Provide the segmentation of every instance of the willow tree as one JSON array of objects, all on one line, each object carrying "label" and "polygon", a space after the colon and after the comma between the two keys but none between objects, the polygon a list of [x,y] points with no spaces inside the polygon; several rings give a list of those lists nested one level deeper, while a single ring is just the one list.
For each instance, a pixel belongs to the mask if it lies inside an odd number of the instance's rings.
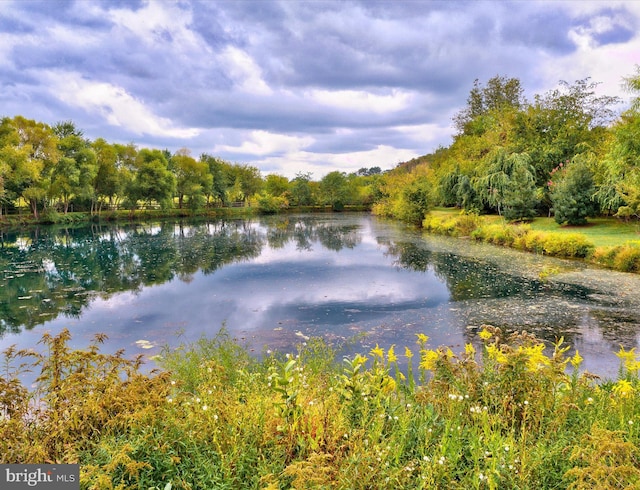
[{"label": "willow tree", "polygon": [[509,154],[501,148],[493,153],[483,170],[483,174],[475,180],[474,184],[481,199],[488,205],[497,211],[499,215],[509,220],[524,220],[533,218],[536,213],[535,207],[537,203],[534,171],[530,156],[525,153],[513,153]]}]

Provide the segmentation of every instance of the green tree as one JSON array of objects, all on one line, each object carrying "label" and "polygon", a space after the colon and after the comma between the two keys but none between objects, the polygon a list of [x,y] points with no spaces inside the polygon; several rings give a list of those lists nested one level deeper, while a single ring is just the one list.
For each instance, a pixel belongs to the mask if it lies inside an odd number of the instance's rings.
[{"label": "green tree", "polygon": [[261,189],[263,185],[263,181],[259,169],[249,165],[233,165],[231,168],[231,174],[233,181],[230,191],[234,196],[234,200],[241,200],[246,204],[250,202],[251,197],[258,193]]},{"label": "green tree", "polygon": [[176,191],[178,199],[178,207],[182,209],[185,196],[187,197],[190,207],[197,208],[200,202],[202,202],[207,191],[212,186],[213,178],[206,162],[198,161],[192,158],[188,150],[183,148],[179,150],[172,157],[170,161],[170,167],[176,178]]},{"label": "green tree", "polygon": [[532,166],[530,157],[526,154],[513,154],[508,157],[512,164],[511,171],[507,185],[503,192],[504,214],[505,219],[512,221],[530,220],[536,216],[536,207],[539,202],[535,183],[534,170]]},{"label": "green tree", "polygon": [[212,177],[211,187],[205,190],[205,194],[208,203],[210,199],[223,205],[227,202],[228,189],[233,185],[232,166],[231,164],[219,158],[204,153],[200,157],[200,161],[206,164]]},{"label": "green tree", "polygon": [[292,204],[296,206],[305,206],[313,204],[313,195],[311,185],[310,185],[312,177],[310,173],[303,173],[299,172],[294,179],[291,180],[290,191]]},{"label": "green tree", "polygon": [[97,169],[96,176],[93,182],[93,191],[98,201],[98,207],[97,211],[100,212],[103,200],[107,200],[110,205],[113,205],[117,195],[122,194],[124,187],[122,175],[118,167],[118,150],[116,146],[108,143],[102,138],[99,138],[92,143],[92,147],[96,155],[96,161]]},{"label": "green tree", "polygon": [[431,207],[431,187],[428,181],[425,177],[419,177],[403,188],[401,194],[402,198],[399,205],[397,213],[398,217],[404,221],[416,224],[420,224]]},{"label": "green tree", "polygon": [[133,179],[129,184],[127,191],[128,196],[133,205],[138,201],[144,201],[149,205],[153,200],[164,208],[169,207],[175,188],[175,177],[168,168],[168,164],[164,153],[158,150],[141,149],[138,153],[136,159],[136,163],[137,169]]},{"label": "green tree", "polygon": [[67,214],[72,197],[90,200],[92,210],[96,198],[93,185],[98,169],[95,153],[91,147],[90,142],[83,138],[83,134],[72,121],[58,122],[52,129],[54,133],[58,138],[58,149],[61,156],[52,171],[49,195],[54,198],[58,197],[62,200],[64,213]]},{"label": "green tree", "polygon": [[469,212],[479,212],[483,210],[482,201],[477,192],[470,178],[466,175],[462,174],[459,177],[455,186],[456,196],[457,201],[459,202],[462,209]]},{"label": "green tree", "polygon": [[518,114],[514,129],[515,137],[514,152],[528,152],[536,169],[536,186],[543,188],[552,169],[560,162],[564,162],[585,151],[595,151],[603,146],[606,136],[606,128],[616,115],[611,107],[619,101],[617,97],[597,96],[595,90],[598,84],[587,78],[570,84],[564,81],[559,82],[559,87],[541,96],[536,95],[534,103]]},{"label": "green tree", "polygon": [[266,176],[265,181],[264,190],[270,195],[276,197],[282,196],[288,193],[290,185],[289,184],[289,180],[285,177],[280,175],[274,174],[270,174]]},{"label": "green tree", "polygon": [[460,134],[475,134],[482,131],[483,124],[478,124],[481,117],[493,112],[500,112],[506,109],[519,109],[525,105],[524,91],[518,78],[508,78],[496,75],[489,80],[486,86],[482,86],[477,78],[467,100],[467,106],[453,117],[454,125]]},{"label": "green tree", "polygon": [[607,152],[602,160],[601,171],[598,176],[598,190],[596,195],[601,207],[608,212],[616,212],[620,217],[640,216],[640,66],[636,66],[636,74],[624,79],[625,86],[629,92],[636,94],[631,103],[631,107],[623,113],[611,130],[612,139]]},{"label": "green tree", "polygon": [[331,206],[333,210],[339,211],[343,210],[345,205],[349,202],[349,188],[346,173],[338,171],[333,171],[324,176],[320,182],[320,189],[324,204],[327,204]]},{"label": "green tree", "polygon": [[554,174],[551,183],[552,190],[551,195],[555,220],[558,224],[581,225],[588,223],[586,217],[594,217],[597,211],[597,206],[593,198],[595,190],[593,177],[593,173],[587,163],[585,155],[578,155],[569,163],[560,167]]},{"label": "green tree", "polygon": [[504,215],[506,219],[511,220],[529,219],[535,216],[535,207],[537,203],[534,170],[529,155],[525,153],[515,153],[509,154],[501,148],[494,152],[485,169],[485,174],[477,180],[476,187],[481,198],[497,211],[499,215]]},{"label": "green tree", "polygon": [[11,137],[14,151],[9,163],[11,167],[8,180],[4,185],[16,198],[21,197],[29,204],[32,213],[37,219],[39,208],[45,206],[51,172],[59,158],[59,152],[57,147],[58,139],[49,126],[17,115],[12,119],[4,122],[10,127],[4,130],[12,134]]}]

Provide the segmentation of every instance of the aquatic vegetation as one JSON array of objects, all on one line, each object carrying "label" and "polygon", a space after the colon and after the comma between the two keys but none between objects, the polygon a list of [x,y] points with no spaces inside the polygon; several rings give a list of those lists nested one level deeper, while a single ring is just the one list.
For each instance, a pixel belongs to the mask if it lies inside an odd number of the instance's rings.
[{"label": "aquatic vegetation", "polygon": [[[476,338],[457,353],[445,346],[430,346],[427,335],[418,334],[414,345],[370,348],[369,352],[343,356],[339,347],[311,337],[290,353],[266,352],[260,357],[252,356],[223,329],[217,336],[163,351],[158,361],[163,369],[144,373],[139,360],[127,360],[122,352],[107,354],[100,352],[101,335],[85,350],[71,350],[69,332],[43,337],[44,352],[6,350],[0,368],[0,457],[2,463],[49,462],[79,462],[82,488],[169,488],[176,489],[221,488],[629,488],[640,483],[640,403],[639,358],[634,350],[619,349],[620,373],[615,380],[602,380],[581,370],[582,356],[559,339],[550,344],[526,332],[508,333],[486,324],[476,331]],[[21,380],[28,370],[37,374],[35,389],[26,388]]]}]

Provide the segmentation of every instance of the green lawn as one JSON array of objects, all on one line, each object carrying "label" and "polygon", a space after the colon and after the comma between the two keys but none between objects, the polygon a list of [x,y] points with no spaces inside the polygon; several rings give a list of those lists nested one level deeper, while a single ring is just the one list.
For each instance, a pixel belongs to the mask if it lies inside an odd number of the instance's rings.
[{"label": "green lawn", "polygon": [[[620,245],[630,241],[640,241],[640,222],[632,221],[626,223],[616,218],[606,217],[589,219],[587,225],[583,226],[569,226],[565,225],[561,226],[556,223],[553,218],[541,217],[537,217],[529,224],[533,230],[552,232],[556,232],[579,233],[584,235],[597,247],[602,247]],[[450,208],[434,208],[430,213],[435,216],[442,218],[458,216],[460,213],[460,209]],[[502,221],[502,217],[495,215],[482,215],[483,219],[489,223]]]},{"label": "green lawn", "polygon": [[535,230],[559,232],[577,232],[586,236],[593,242],[596,247],[600,247],[620,245],[630,241],[640,241],[640,223],[631,221],[633,222],[626,223],[616,218],[604,218],[597,218],[589,219],[587,225],[581,226],[569,226],[565,225],[561,226],[556,223],[553,218],[536,218],[531,224],[531,228]]}]

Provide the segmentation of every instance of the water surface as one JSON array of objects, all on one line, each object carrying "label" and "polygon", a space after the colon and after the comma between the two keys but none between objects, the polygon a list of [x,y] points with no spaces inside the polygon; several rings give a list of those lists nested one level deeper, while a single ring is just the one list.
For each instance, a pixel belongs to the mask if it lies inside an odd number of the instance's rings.
[{"label": "water surface", "polygon": [[42,228],[2,234],[0,245],[0,351],[13,343],[20,347],[35,347],[43,332],[57,333],[64,328],[71,330],[73,347],[85,347],[96,333],[108,333],[107,351],[125,348],[128,354],[156,355],[162,347],[213,335],[223,326],[256,353],[269,349],[289,350],[312,335],[338,342],[365,333],[357,348],[365,351],[374,345],[415,345],[415,333],[427,333],[432,346],[446,345],[459,352],[465,342],[477,342],[478,327],[486,323],[514,330],[527,329],[549,342],[561,337],[582,352],[587,370],[609,377],[615,376],[619,364],[614,351],[638,346],[640,321],[640,276],[588,267],[578,262],[558,260],[461,240],[425,235],[400,224],[361,214],[281,216],[248,220],[159,222],[140,225],[93,225],[81,228]]}]

